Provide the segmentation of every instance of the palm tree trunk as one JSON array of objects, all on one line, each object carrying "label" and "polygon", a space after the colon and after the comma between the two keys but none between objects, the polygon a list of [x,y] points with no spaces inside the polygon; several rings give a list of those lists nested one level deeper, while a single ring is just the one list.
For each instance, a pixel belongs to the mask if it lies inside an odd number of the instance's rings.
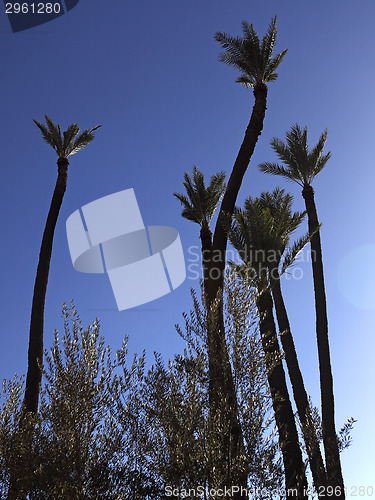
[{"label": "palm tree trunk", "polygon": [[29,340],[28,361],[28,369],[26,381],[26,388],[24,402],[24,411],[27,412],[37,413],[39,396],[42,374],[43,348],[44,309],[53,241],[55,227],[66,188],[67,184],[67,173],[69,162],[66,158],[59,158],[57,162],[58,166],[58,176],[48,215],[42,240],[34,289],[31,316]]},{"label": "palm tree trunk", "polygon": [[287,498],[296,498],[300,499],[307,498],[307,482],[304,465],[298,439],[298,433],[286,383],[285,374],[282,362],[273,315],[273,304],[271,294],[267,289],[260,290],[257,299],[257,305],[260,317],[260,326],[261,340],[265,356],[268,380],[271,393],[276,423],[278,430],[280,447],[282,452],[285,473],[286,491],[290,490]]},{"label": "palm tree trunk", "polygon": [[282,294],[279,275],[273,280],[272,287],[272,294],[275,306],[281,341],[285,355],[286,362],[300,421],[302,428],[311,470],[315,487],[318,492],[322,492],[326,498],[325,490],[326,486],[326,474],[317,436],[313,421],[310,407],[302,376],[299,365],[289,321]]},{"label": "palm tree trunk", "polygon": [[[227,406],[230,413],[231,429],[227,437],[229,441],[231,450],[230,455],[235,458],[241,455],[243,448],[243,437],[239,422],[236,393],[225,338],[225,333],[222,296],[228,236],[227,231],[227,218],[232,216],[240,187],[263,126],[267,101],[267,86],[263,83],[255,86],[253,93],[255,98],[252,114],[241,146],[232,170],[222,202],[214,234],[210,261],[206,262],[207,270],[207,278],[205,282],[205,287],[207,310],[215,309],[214,320],[208,323],[208,347],[210,382],[210,399],[213,403],[213,409],[225,395],[227,399]],[[244,473],[237,483],[245,485],[247,481]],[[229,479],[230,487],[234,484]]]},{"label": "palm tree trunk", "polygon": [[230,176],[221,205],[219,214],[214,233],[213,242],[213,250],[215,257],[215,267],[218,271],[212,277],[208,291],[211,301],[215,300],[218,290],[223,287],[226,250],[228,238],[227,222],[228,218],[232,216],[240,187],[256,145],[263,128],[263,123],[267,106],[267,86],[264,84],[258,84],[253,90],[255,101],[251,117],[245,133],[245,136],[239,151]]},{"label": "palm tree trunk", "polygon": [[[244,455],[244,441],[239,416],[236,393],[225,339],[218,336],[208,335],[209,339],[208,343],[209,379],[210,420],[212,428],[212,440],[220,449],[216,448],[215,469],[219,472],[220,482],[214,482],[209,486],[218,488],[229,487],[234,485],[247,488],[247,472],[243,465],[239,467],[239,462]],[[206,291],[210,277],[210,267],[212,263],[212,234],[209,227],[203,226],[200,233],[202,256],[202,262],[206,309],[207,309],[207,332],[215,331],[218,318],[223,322],[222,312],[214,305],[210,303],[208,295]],[[224,433],[222,428],[227,429]],[[235,493],[234,498],[238,498]]]},{"label": "palm tree trunk", "polygon": [[[202,259],[202,268],[203,274],[204,290],[206,290],[209,277],[209,264],[211,260],[212,244],[212,233],[208,225],[204,225],[201,229],[200,234],[201,245]],[[208,307],[207,295],[206,294],[205,299],[206,306]]]},{"label": "palm tree trunk", "polygon": [[20,434],[27,437],[27,442],[23,442],[19,456],[20,464],[17,470],[11,471],[7,500],[22,500],[26,498],[29,485],[29,479],[33,474],[31,461],[30,463],[33,435],[33,425],[26,417],[37,413],[40,388],[42,376],[43,345],[44,309],[54,232],[59,212],[67,184],[67,174],[69,162],[67,158],[59,158],[57,162],[58,166],[58,175],[43,235],[39,257],[33,297],[30,327],[28,358],[28,368],[24,401],[19,427]]},{"label": "palm tree trunk", "polygon": [[308,219],[308,224],[310,233],[316,231],[313,235],[311,241],[311,252],[315,298],[316,318],[316,328],[319,363],[322,413],[323,441],[326,461],[327,479],[327,485],[332,486],[335,493],[334,498],[345,499],[344,486],[339,453],[339,449],[335,427],[333,381],[330,358],[330,354],[328,334],[328,325],[326,301],[320,232],[316,230],[319,225],[317,213],[314,198],[314,191],[311,185],[305,185],[302,192],[305,202]]}]

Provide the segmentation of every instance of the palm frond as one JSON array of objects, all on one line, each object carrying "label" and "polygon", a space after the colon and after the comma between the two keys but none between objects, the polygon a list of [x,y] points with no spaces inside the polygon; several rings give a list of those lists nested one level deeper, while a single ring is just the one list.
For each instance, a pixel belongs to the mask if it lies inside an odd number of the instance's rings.
[{"label": "palm frond", "polygon": [[296,178],[292,170],[288,169],[283,166],[279,165],[276,163],[266,162],[261,163],[257,166],[261,172],[268,174],[280,176],[285,178],[286,180],[296,182],[302,186],[303,186],[303,181]]},{"label": "palm frond", "polygon": [[199,224],[201,223],[199,215],[194,209],[188,198],[184,195],[177,193],[173,193],[173,194],[181,203],[183,207],[181,214],[184,218],[193,222]]},{"label": "palm frond", "polygon": [[[295,166],[297,171],[306,170],[299,167],[302,165],[307,165],[309,152],[307,142],[307,126],[303,130],[298,124],[294,124],[291,129],[286,135],[287,143],[287,151],[294,161]],[[309,177],[308,176],[305,171],[305,177]]]},{"label": "palm frond", "polygon": [[237,67],[238,62],[240,62],[243,57],[243,51],[244,53],[243,44],[243,40],[238,37],[233,37],[225,33],[217,32],[214,37],[216,41],[220,42],[224,51],[219,54],[219,61],[229,65]]},{"label": "palm frond", "polygon": [[75,154],[83,149],[90,143],[94,140],[95,136],[91,131],[87,129],[82,132],[79,136],[75,138],[74,142],[70,146],[67,152],[66,156],[69,156]]},{"label": "palm frond", "polygon": [[280,276],[286,272],[288,268],[292,266],[296,259],[298,255],[308,243],[316,232],[320,230],[322,223],[311,233],[307,233],[296,241],[294,243],[291,248],[286,251],[283,257],[283,260],[281,266],[280,272]]},{"label": "palm frond", "polygon": [[72,149],[74,145],[74,141],[75,137],[79,134],[80,130],[78,124],[74,123],[70,125],[69,125],[67,129],[63,134],[63,143],[64,155],[67,155]]},{"label": "palm frond", "polygon": [[219,203],[223,196],[226,188],[225,179],[226,175],[224,171],[215,174],[211,178],[210,183],[206,190],[207,200],[207,211],[206,216],[209,222],[215,213]]},{"label": "palm frond", "polygon": [[277,79],[278,75],[279,74],[275,72],[277,68],[278,68],[288,51],[288,49],[286,49],[279,54],[278,54],[273,58],[272,58],[267,66],[266,70],[264,74],[264,78],[266,82],[273,81]]},{"label": "palm frond", "polygon": [[290,233],[294,232],[300,225],[303,221],[307,215],[307,211],[306,210],[302,212],[296,212],[292,214],[289,220],[289,223]]},{"label": "palm frond", "polygon": [[184,175],[184,180],[183,184],[186,190],[187,195],[194,210],[197,216],[198,223],[202,225],[202,224],[206,217],[205,215],[206,195],[205,189],[204,178],[203,173],[197,169],[194,164],[193,171],[193,175],[191,179],[187,171]]},{"label": "palm frond", "polygon": [[248,229],[247,225],[247,221],[244,213],[241,209],[235,208],[233,219],[230,228],[228,232],[228,236],[232,245],[237,251],[244,262],[248,262],[251,260],[250,256],[249,251],[252,246],[251,233]]},{"label": "palm frond", "polygon": [[63,147],[63,143],[61,135],[61,130],[60,125],[55,125],[52,119],[45,114],[45,119],[51,136],[55,144],[59,155],[60,154],[61,154]]},{"label": "palm frond", "polygon": [[98,129],[102,127],[102,125],[100,124],[95,126],[89,131],[92,133]]},{"label": "palm frond", "polygon": [[276,15],[271,21],[266,34],[263,38],[261,46],[261,52],[262,60],[270,60],[272,55],[273,50],[276,42],[277,30],[276,23],[277,17]]},{"label": "palm frond", "polygon": [[331,157],[331,153],[330,151],[323,156],[323,150],[326,143],[328,131],[327,128],[321,135],[318,142],[315,146],[311,151],[309,155],[309,161],[310,183],[318,174],[323,169],[327,162]]},{"label": "palm frond", "polygon": [[263,191],[258,199],[259,210],[269,210],[270,215],[272,218],[272,231],[275,242],[279,242],[278,245],[279,249],[289,241],[289,236],[297,229],[304,219],[306,212],[292,212],[293,196],[289,193],[285,193],[283,189],[276,187],[272,193]]},{"label": "palm frond", "polygon": [[299,156],[299,152],[296,147],[293,148],[288,145],[289,138],[287,135],[287,145],[281,140],[277,138],[273,138],[270,143],[272,148],[275,152],[278,157],[290,171],[292,171],[295,175],[300,176],[298,159],[296,158]]},{"label": "palm frond", "polygon": [[249,24],[247,20],[243,20],[241,24],[243,30],[244,40],[246,40],[254,47],[260,48],[260,41],[258,36],[253,26],[253,24]]},{"label": "palm frond", "polygon": [[310,161],[314,164],[316,164],[322,156],[324,147],[326,143],[328,132],[327,128],[321,135],[317,143],[311,151],[310,154]]},{"label": "palm frond", "polygon": [[41,132],[43,138],[47,144],[49,144],[57,153],[57,146],[50,133],[47,127],[42,123],[34,119],[33,120],[33,121],[37,126]]},{"label": "palm frond", "polygon": [[314,169],[313,175],[310,180],[310,184],[314,178],[319,174],[326,164],[331,157],[331,152],[329,152],[325,155],[321,156],[317,162],[316,165]]}]

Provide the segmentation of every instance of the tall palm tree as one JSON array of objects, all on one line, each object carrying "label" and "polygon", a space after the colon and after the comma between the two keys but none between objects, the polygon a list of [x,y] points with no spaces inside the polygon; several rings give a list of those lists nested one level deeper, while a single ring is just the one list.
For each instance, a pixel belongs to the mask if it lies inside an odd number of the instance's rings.
[{"label": "tall palm tree", "polygon": [[288,316],[281,289],[280,276],[293,262],[297,255],[313,236],[308,235],[301,238],[287,251],[290,236],[301,224],[306,214],[298,212],[292,213],[293,196],[289,194],[284,194],[284,190],[277,188],[272,193],[266,192],[261,194],[258,204],[260,209],[268,210],[272,219],[272,247],[275,258],[272,258],[268,264],[272,296],[274,303],[281,341],[285,355],[286,362],[304,438],[315,487],[318,492],[325,492],[326,482],[326,474],[310,406],[298,360]]},{"label": "tall palm tree", "polygon": [[[229,233],[230,240],[239,253],[245,265],[237,266],[240,272],[245,272],[245,276],[251,286],[255,286],[258,292],[256,301],[259,314],[259,324],[262,345],[266,356],[267,373],[277,427],[279,434],[279,442],[283,457],[285,474],[286,488],[296,488],[298,492],[297,498],[306,498],[307,483],[294,415],[287,387],[273,314],[273,303],[270,287],[271,275],[280,262],[279,252],[284,253],[289,235],[302,221],[304,214],[296,213],[291,216],[290,227],[286,225],[285,209],[289,203],[289,198],[285,199],[283,191],[277,190],[272,194],[264,192],[260,198],[248,198],[245,202],[244,210],[235,209],[233,220]],[[284,213],[278,206],[282,219],[276,218],[269,203],[270,199],[273,203],[284,204]],[[300,246],[305,243],[301,240]]]},{"label": "tall palm tree", "polygon": [[[217,426],[221,429],[218,436],[215,435],[215,442],[221,442],[222,448],[218,454],[226,459],[218,462],[218,467],[222,468],[219,475],[227,480],[228,484],[239,484],[235,482],[242,482],[243,487],[247,487],[247,472],[239,474],[232,465],[243,456],[244,445],[242,431],[239,421],[236,393],[225,339],[217,337],[217,342],[221,342],[220,346],[216,343],[215,350],[209,342],[208,347],[208,353],[210,376],[209,386],[210,408],[210,415],[211,425],[221,414],[222,420]],[[192,178],[186,171],[183,184],[186,190],[186,194],[173,193],[183,206],[182,216],[200,226],[200,233],[204,289],[206,293],[209,277],[209,270],[208,265],[211,261],[212,243],[212,233],[210,227],[210,223],[225,190],[225,173],[221,172],[212,176],[209,184],[206,188],[203,173],[194,166]],[[211,315],[208,311],[207,320],[208,330],[212,330],[212,322],[216,321],[216,310]],[[205,292],[206,308],[210,312],[210,303]],[[228,433],[223,433],[221,424],[230,429]]]},{"label": "tall palm tree", "polygon": [[264,37],[260,40],[252,25],[246,21],[242,21],[243,38],[231,36],[225,33],[217,32],[215,38],[221,45],[224,50],[219,57],[220,61],[240,71],[240,75],[236,81],[242,85],[252,89],[255,100],[250,120],[246,130],[245,135],[233,167],[223,198],[213,237],[213,248],[215,255],[215,264],[216,273],[212,273],[212,277],[208,283],[207,292],[211,301],[215,300],[219,290],[223,288],[224,273],[227,242],[228,238],[226,224],[227,217],[233,214],[238,193],[255,147],[262,130],[267,104],[267,83],[277,80],[278,75],[276,71],[288,50],[287,49],[274,56],[274,50],[276,42],[277,31],[276,22],[276,15],[272,20]]},{"label": "tall palm tree", "polygon": [[28,366],[24,404],[24,412],[37,413],[40,387],[42,375],[43,349],[44,309],[55,226],[66,188],[69,162],[68,157],[84,149],[94,138],[94,131],[100,127],[99,125],[89,130],[85,130],[79,135],[80,129],[77,124],[71,124],[65,132],[61,133],[60,125],[57,125],[45,114],[46,125],[37,121],[33,120],[41,132],[43,139],[53,148],[57,155],[58,175],[42,239],[33,296],[30,327],[28,358]]},{"label": "tall palm tree", "polygon": [[328,335],[328,324],[321,244],[318,216],[314,199],[314,191],[311,184],[314,179],[322,170],[331,156],[330,152],[323,154],[323,150],[327,139],[327,129],[322,133],[316,145],[310,151],[307,142],[307,126],[303,129],[296,123],[286,135],[286,143],[276,138],[271,141],[271,145],[283,165],[267,162],[259,165],[260,170],[269,174],[281,176],[300,185],[305,203],[308,219],[309,232],[314,233],[311,239],[311,254],[315,299],[317,340],[319,363],[322,415],[323,441],[325,453],[327,476],[327,484],[333,487],[336,498],[345,498],[343,478],[342,474],[337,437],[335,427],[333,382]]},{"label": "tall palm tree", "polygon": [[[214,305],[216,311],[215,320],[208,328],[208,344],[212,359],[218,362],[211,365],[210,376],[211,389],[216,398],[220,397],[219,371],[223,372],[230,387],[232,386],[229,361],[226,356],[222,359],[223,346],[225,345],[225,333],[222,295],[228,237],[226,224],[227,218],[232,216],[241,184],[262,129],[267,105],[267,83],[277,80],[276,70],[286,54],[287,50],[275,55],[274,51],[277,33],[276,16],[272,19],[265,36],[260,40],[253,26],[246,21],[242,22],[243,37],[234,37],[225,33],[217,32],[214,38],[221,44],[223,51],[219,57],[220,61],[240,71],[240,75],[236,81],[242,85],[252,89],[255,100],[250,119],[241,145],[232,169],[221,204],[213,235],[211,257],[210,261],[206,262],[208,279],[206,281],[205,291],[207,296],[208,310]],[[234,393],[230,396],[234,398]]]}]

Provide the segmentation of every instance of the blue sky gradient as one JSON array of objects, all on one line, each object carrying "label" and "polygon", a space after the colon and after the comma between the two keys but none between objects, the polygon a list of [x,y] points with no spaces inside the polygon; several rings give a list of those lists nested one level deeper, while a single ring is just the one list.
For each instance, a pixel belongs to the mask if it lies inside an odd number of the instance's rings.
[{"label": "blue sky gradient", "polygon": [[[51,346],[53,329],[62,329],[61,305],[73,299],[85,325],[99,315],[104,336],[114,349],[120,347],[124,334],[130,334],[130,352],[146,350],[151,362],[153,351],[159,351],[166,360],[185,346],[172,326],[182,321],[182,313],[191,309],[190,287],[198,287],[192,253],[199,254],[199,227],[181,218],[179,205],[172,192],[182,192],[183,174],[195,165],[208,177],[222,169],[230,173],[254,104],[252,92],[234,83],[238,73],[218,62],[220,47],[213,37],[217,30],[241,36],[241,20],[249,20],[262,37],[273,15],[278,14],[278,51],[290,49],[279,69],[279,80],[270,84],[265,126],[242,185],[238,205],[249,195],[258,196],[262,190],[283,186],[295,196],[294,210],[305,209],[299,186],[259,173],[257,163],[276,160],[268,141],[274,136],[282,138],[295,122],[308,127],[310,145],[315,144],[322,131],[328,126],[327,148],[333,156],[314,183],[322,237],[338,429],[350,417],[357,419],[351,447],[342,454],[344,477],[350,499],[361,485],[374,487],[374,358],[375,274],[373,266],[375,243],[373,216],[374,153],[374,32],[375,4],[370,0],[330,2],[215,0],[181,2],[166,0],[137,2],[81,0],[74,9],[50,23],[14,34],[5,13],[0,14],[1,106],[1,196],[2,258],[0,379],[26,372],[31,303],[41,238],[57,175],[56,155],[43,141],[32,119],[43,120],[45,112],[64,129],[74,121],[83,129],[102,124],[93,143],[70,160],[67,189],[56,228],[45,310],[45,347]],[[179,230],[186,257],[188,279],[177,290],[149,304],[119,313],[107,276],[77,273],[71,265],[64,222],[73,211],[98,198],[133,187],[146,225],[171,225]],[[320,404],[311,262],[299,263],[303,279],[283,279],[282,285],[306,385],[316,407]]]}]

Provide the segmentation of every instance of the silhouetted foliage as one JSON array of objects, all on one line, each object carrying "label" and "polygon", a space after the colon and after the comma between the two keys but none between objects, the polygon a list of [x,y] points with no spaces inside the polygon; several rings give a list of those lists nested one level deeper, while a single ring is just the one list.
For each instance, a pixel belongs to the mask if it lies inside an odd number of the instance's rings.
[{"label": "silhouetted foliage", "polygon": [[[193,310],[184,316],[185,328],[176,327],[187,343],[185,351],[166,363],[155,353],[155,362],[148,371],[145,367],[145,353],[129,362],[125,339],[121,348],[114,355],[101,336],[98,318],[85,329],[73,305],[63,307],[64,331],[62,336],[55,330],[53,348],[45,352],[44,383],[41,393],[39,414],[28,414],[28,424],[19,429],[25,379],[17,377],[12,381],[4,382],[2,404],[0,408],[0,495],[6,497],[11,473],[27,489],[29,499],[67,498],[72,499],[165,499],[167,486],[181,489],[208,487],[210,477],[216,473],[215,463],[223,458],[218,455],[208,417],[207,315],[204,304],[193,291]],[[241,459],[241,466],[246,467],[251,487],[279,487],[282,482],[282,470],[272,416],[263,356],[257,336],[251,292],[238,280],[230,279],[225,293],[226,327],[230,357],[238,396],[241,423],[246,443],[246,454]],[[30,467],[25,469],[20,461],[24,446],[31,450]]]}]

